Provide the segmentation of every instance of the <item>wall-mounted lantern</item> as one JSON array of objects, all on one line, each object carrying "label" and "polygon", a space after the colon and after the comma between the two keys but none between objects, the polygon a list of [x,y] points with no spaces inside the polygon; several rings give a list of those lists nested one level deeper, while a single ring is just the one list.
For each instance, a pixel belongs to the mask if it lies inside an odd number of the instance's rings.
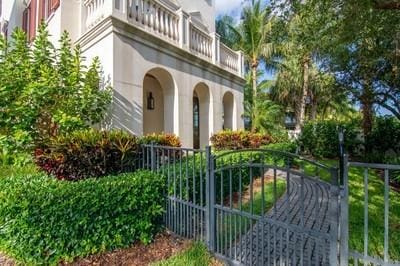
[{"label": "wall-mounted lantern", "polygon": [[147,109],[150,110],[154,110],[155,106],[155,100],[152,94],[152,92],[150,92],[147,98]]}]

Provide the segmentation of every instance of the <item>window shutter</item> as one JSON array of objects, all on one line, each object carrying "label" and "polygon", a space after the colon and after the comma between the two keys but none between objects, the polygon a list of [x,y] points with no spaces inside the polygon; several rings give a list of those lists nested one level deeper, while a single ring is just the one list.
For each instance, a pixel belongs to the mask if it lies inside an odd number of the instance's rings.
[{"label": "window shutter", "polygon": [[53,13],[57,8],[58,8],[60,4],[60,0],[51,0],[51,7]]},{"label": "window shutter", "polygon": [[31,0],[31,2],[29,8],[29,18],[28,22],[29,28],[29,40],[31,41],[35,38],[36,32],[36,18],[37,4],[37,0]]},{"label": "window shutter", "polygon": [[38,21],[40,25],[45,18],[45,0],[39,0],[39,4]]},{"label": "window shutter", "polygon": [[22,24],[22,30],[26,33],[28,33],[28,23],[29,9],[27,9],[29,8],[25,9],[23,13]]}]

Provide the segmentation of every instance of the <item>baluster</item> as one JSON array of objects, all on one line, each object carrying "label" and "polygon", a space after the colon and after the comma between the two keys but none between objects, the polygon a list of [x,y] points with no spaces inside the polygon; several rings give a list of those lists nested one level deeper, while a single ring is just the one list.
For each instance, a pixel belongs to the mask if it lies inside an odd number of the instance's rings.
[{"label": "baluster", "polygon": [[171,29],[171,36],[172,40],[175,40],[175,35],[176,35],[175,31],[174,22],[175,19],[173,15],[171,15],[171,23],[170,21]]},{"label": "baluster", "polygon": [[170,35],[169,33],[171,39],[174,39],[174,35],[173,20],[173,16],[171,15],[169,15],[169,31]]},{"label": "baluster", "polygon": [[132,6],[133,20],[138,21],[138,0],[132,0]]},{"label": "baluster", "polygon": [[179,23],[179,21],[180,23],[179,18],[176,18],[175,23],[176,39],[179,43],[180,37]]},{"label": "baluster", "polygon": [[141,0],[142,8],[142,19],[141,23],[144,25],[146,25],[147,16],[146,7],[146,0]]},{"label": "baluster", "polygon": [[166,35],[169,37],[171,37],[171,33],[170,22],[170,18],[171,18],[169,13],[166,13]]},{"label": "baluster", "polygon": [[137,0],[137,9],[136,7],[137,13],[137,17],[136,21],[140,23],[141,23],[142,17],[142,8],[141,1],[143,0]]},{"label": "baluster", "polygon": [[202,34],[201,37],[202,41],[202,45],[201,49],[202,48],[201,52],[204,56],[206,53],[206,40],[204,36]]},{"label": "baluster", "polygon": [[154,8],[153,4],[149,2],[148,4],[149,4],[149,26],[152,30],[153,29],[154,21]]},{"label": "baluster", "polygon": [[199,38],[198,33],[194,28],[194,32],[195,42],[194,40],[195,47],[195,51],[198,52],[199,48]]},{"label": "baluster", "polygon": [[157,33],[159,30],[160,25],[159,20],[159,9],[157,5],[155,5],[155,18],[154,29]]},{"label": "baluster", "polygon": [[194,42],[193,38],[194,40],[193,31],[191,27],[190,28],[189,32],[190,36],[190,48],[193,49],[194,47]]},{"label": "baluster", "polygon": [[164,12],[162,8],[160,8],[160,33],[163,34],[164,34]]},{"label": "baluster", "polygon": [[147,12],[146,11],[146,0],[140,0],[142,8],[142,18],[141,23],[144,25],[146,25]]},{"label": "baluster", "polygon": [[147,3],[147,16],[148,20],[147,25],[148,27],[152,27],[152,6],[150,1],[148,0]]}]

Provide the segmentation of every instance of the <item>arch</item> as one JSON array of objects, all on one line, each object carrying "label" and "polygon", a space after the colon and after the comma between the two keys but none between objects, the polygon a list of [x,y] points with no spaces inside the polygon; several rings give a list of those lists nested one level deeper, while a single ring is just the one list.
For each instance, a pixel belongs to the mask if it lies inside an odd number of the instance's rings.
[{"label": "arch", "polygon": [[[154,133],[173,133],[177,134],[179,126],[178,123],[178,99],[177,101],[178,90],[175,82],[171,74],[163,68],[153,68],[145,74],[143,81],[143,103],[142,107],[143,111],[143,135]],[[150,108],[149,101],[152,97],[154,105],[154,108]]]},{"label": "arch", "polygon": [[223,129],[226,130],[235,130],[236,128],[236,123],[235,101],[233,93],[229,91],[227,91],[223,96],[222,102],[223,104]]},{"label": "arch", "polygon": [[[200,83],[195,86],[193,93],[193,148],[203,148],[209,144],[210,132],[210,127],[212,124],[212,116],[211,118],[212,110],[211,97],[209,87],[204,83]],[[196,119],[198,120],[198,130],[196,127]],[[196,111],[198,113],[198,117],[196,118]],[[196,107],[196,102],[198,106]],[[198,135],[195,134],[198,133]]]}]

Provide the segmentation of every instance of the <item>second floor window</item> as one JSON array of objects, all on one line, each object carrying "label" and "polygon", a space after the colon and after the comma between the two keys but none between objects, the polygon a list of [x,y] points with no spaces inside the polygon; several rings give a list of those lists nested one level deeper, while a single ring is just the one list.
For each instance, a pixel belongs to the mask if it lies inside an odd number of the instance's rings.
[{"label": "second floor window", "polygon": [[23,13],[22,25],[22,29],[26,32],[28,40],[31,41],[34,39],[36,32],[36,4],[37,4],[36,0],[31,0],[26,8]]},{"label": "second floor window", "polygon": [[43,20],[46,20],[56,11],[60,4],[60,0],[32,0],[28,2],[27,8],[23,12],[22,26],[23,30],[27,33],[28,41],[32,41],[35,37],[38,24]]},{"label": "second floor window", "polygon": [[60,4],[60,0],[39,0],[39,21],[46,20],[54,13],[59,6]]}]

